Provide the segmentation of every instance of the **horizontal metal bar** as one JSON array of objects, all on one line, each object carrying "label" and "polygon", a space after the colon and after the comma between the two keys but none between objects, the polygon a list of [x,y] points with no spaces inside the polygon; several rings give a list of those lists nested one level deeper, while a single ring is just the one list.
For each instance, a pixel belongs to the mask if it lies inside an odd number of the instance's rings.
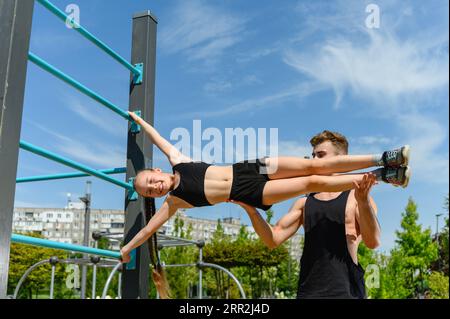
[{"label": "horizontal metal bar", "polygon": [[[30,182],[45,181],[52,180],[65,179],[85,177],[91,176],[90,174],[84,173],[61,173],[63,174],[44,175],[18,178],[16,179],[16,183],[23,183]],[[97,171],[108,175],[109,175],[126,173],[126,168],[112,168],[114,169],[109,169],[99,170]]]},{"label": "horizontal metal bar", "polygon": [[28,59],[32,62],[43,69],[75,88],[84,94],[90,97],[96,101],[102,104],[114,112],[126,119],[126,120],[133,121],[127,112],[112,103],[100,95],[93,91],[74,79],[67,75],[66,74],[31,52],[29,52]]},{"label": "horizontal metal bar", "polygon": [[162,267],[166,268],[185,267],[196,267],[199,265],[197,264],[166,264],[162,265]]},{"label": "horizontal metal bar", "polygon": [[76,252],[90,254],[118,259],[122,258],[120,252],[113,251],[95,248],[65,243],[52,241],[44,239],[15,234],[13,234],[11,238],[12,242],[37,246],[50,248]]},{"label": "horizontal metal bar", "polygon": [[89,167],[66,158],[34,145],[21,140],[20,143],[20,148],[54,161],[67,166],[88,174],[99,178],[116,185],[124,188],[130,191],[134,191],[134,187],[130,184],[117,180],[103,173]]},{"label": "horizontal metal bar", "polygon": [[79,33],[98,47],[122,65],[128,69],[137,76],[141,76],[143,70],[131,64],[107,45],[92,34],[61,10],[49,1],[45,0],[36,0],[41,4],[59,18],[66,23],[69,22],[73,26],[72,30],[73,29]]}]

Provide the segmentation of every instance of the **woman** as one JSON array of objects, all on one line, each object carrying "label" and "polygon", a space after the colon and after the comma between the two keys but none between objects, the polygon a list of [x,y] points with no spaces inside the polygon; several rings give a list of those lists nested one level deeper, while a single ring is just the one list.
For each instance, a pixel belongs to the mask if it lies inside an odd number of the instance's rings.
[{"label": "woman", "polygon": [[[292,157],[265,158],[237,163],[231,166],[218,166],[194,161],[182,154],[166,140],[149,124],[135,114],[130,112],[130,116],[149,136],[152,141],[167,157],[172,166],[173,174],[165,173],[158,169],[147,169],[138,173],[134,182],[135,189],[143,197],[158,197],[167,196],[161,207],[147,224],[121,251],[123,262],[128,262],[130,258],[129,254],[132,250],[141,245],[151,236],[180,208],[188,209],[194,207],[209,206],[232,200],[267,210],[274,204],[303,194],[315,192],[339,192],[354,188],[354,182],[360,182],[368,174],[370,178],[406,188],[411,174],[408,165],[410,149],[407,145],[399,149],[385,152],[381,155],[361,155],[355,156],[341,155],[326,159],[307,159]],[[370,173],[322,176],[367,168],[374,166],[385,166]]]}]

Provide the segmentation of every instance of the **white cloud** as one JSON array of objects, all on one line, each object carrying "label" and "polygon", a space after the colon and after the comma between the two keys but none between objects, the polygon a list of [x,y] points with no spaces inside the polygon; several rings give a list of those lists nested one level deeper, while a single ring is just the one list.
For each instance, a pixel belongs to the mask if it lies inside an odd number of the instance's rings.
[{"label": "white cloud", "polygon": [[[127,130],[127,122],[119,119],[122,122],[119,122],[117,117],[114,113],[114,117],[100,113],[95,110],[89,110],[81,101],[74,97],[67,97],[66,101],[70,109],[75,113],[88,122],[94,125],[94,127],[98,128],[106,132],[115,136],[119,136],[123,137]],[[99,116],[97,115],[102,114]]]},{"label": "white cloud", "polygon": [[250,75],[245,75],[241,78],[234,77],[230,79],[213,78],[203,86],[203,90],[210,95],[214,95],[227,92],[246,86],[253,86],[263,84],[263,81],[257,76],[253,74],[248,74]]},{"label": "white cloud", "polygon": [[384,144],[392,144],[393,138],[380,135],[376,135],[372,136],[360,136],[355,138],[351,138],[349,142],[350,144],[355,143],[365,145]]},{"label": "white cloud", "polygon": [[312,149],[311,145],[308,143],[301,143],[294,141],[280,141],[279,144],[279,156],[284,156],[303,157],[307,156],[311,157]]},{"label": "white cloud", "polygon": [[53,131],[37,123],[31,123],[39,129],[58,139],[60,141],[55,145],[57,149],[67,155],[71,159],[80,161],[88,165],[99,166],[103,168],[124,167],[126,160],[126,155],[125,150],[119,147],[106,144],[90,140],[88,144],[75,140],[74,139],[59,133]]},{"label": "white cloud", "polygon": [[14,205],[14,207],[27,208],[46,208],[59,207],[59,205],[52,203],[44,203],[32,202],[17,200],[15,200]]},{"label": "white cloud", "polygon": [[301,99],[306,97],[323,89],[323,86],[315,83],[303,83],[280,92],[258,98],[247,99],[247,100],[231,105],[219,108],[221,110],[206,111],[187,113],[182,117],[191,118],[205,118],[218,117],[237,114],[251,111],[255,109],[262,110],[271,107],[275,107],[291,99]]},{"label": "white cloud", "polygon": [[410,165],[416,178],[431,183],[448,183],[449,173],[449,153],[444,153],[440,150],[448,140],[447,129],[434,119],[418,114],[404,114],[399,125],[405,130],[405,142],[411,145],[413,152],[411,156],[411,161]]},{"label": "white cloud", "polygon": [[207,60],[214,59],[223,54],[225,50],[242,40],[242,36],[245,26],[245,19],[223,11],[222,9],[216,8],[205,2],[196,0],[194,1],[180,1],[178,6],[171,14],[171,19],[166,23],[167,27],[163,27],[160,36],[161,45],[162,49],[169,53],[182,53],[192,60]]},{"label": "white cloud", "polygon": [[221,93],[227,91],[229,91],[232,87],[232,86],[231,82],[227,81],[219,80],[211,80],[211,81],[205,84],[203,88],[206,93],[210,94]]},{"label": "white cloud", "polygon": [[[442,101],[441,96],[448,96],[449,73],[448,30],[437,32],[443,21],[437,21],[424,27],[417,19],[416,12],[406,8],[399,2],[382,4],[382,29],[364,29],[364,5],[352,3],[348,8],[346,2],[337,2],[332,10],[318,16],[323,10],[317,6],[299,5],[299,12],[305,17],[304,28],[292,43],[302,43],[301,50],[290,49],[285,52],[283,61],[300,73],[334,91],[336,99],[335,107],[343,106],[343,97],[355,97],[362,105],[362,109],[388,126],[390,131],[398,132],[394,138],[386,138],[382,136],[364,136],[351,141],[351,153],[381,152],[387,147],[397,147],[403,144],[411,144],[413,178],[428,183],[448,183],[448,151],[444,143],[448,143],[448,121],[435,115],[431,116],[429,111],[448,107],[448,102]],[[395,14],[397,13],[405,19],[400,25]],[[448,3],[440,2],[448,11]],[[313,41],[305,45],[306,40]],[[340,13],[332,15],[331,11]]]},{"label": "white cloud", "polygon": [[272,47],[267,47],[259,49],[254,50],[250,52],[239,53],[237,59],[236,57],[236,61],[239,63],[246,63],[262,58],[266,57],[279,52],[280,50],[280,44],[278,44]]},{"label": "white cloud", "polygon": [[442,88],[448,85],[449,78],[448,69],[448,54],[435,54],[446,43],[438,43],[430,48],[422,43],[411,41],[400,41],[387,34],[367,33],[370,35],[368,44],[357,44],[348,39],[339,39],[328,40],[314,49],[305,53],[292,51],[286,52],[284,62],[315,80],[328,86],[334,90],[336,95],[336,106],[339,106],[340,100],[347,92],[358,96],[378,100],[387,98],[394,101],[407,95],[415,95],[432,90]]}]

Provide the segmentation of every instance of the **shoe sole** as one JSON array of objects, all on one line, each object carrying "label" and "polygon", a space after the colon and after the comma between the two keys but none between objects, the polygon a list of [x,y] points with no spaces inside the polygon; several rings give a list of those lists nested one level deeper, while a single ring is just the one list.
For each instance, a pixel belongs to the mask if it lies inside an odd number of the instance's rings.
[{"label": "shoe sole", "polygon": [[402,156],[404,160],[404,162],[399,166],[406,167],[409,165],[410,153],[410,149],[411,149],[410,145],[405,145],[402,149]]},{"label": "shoe sole", "polygon": [[411,170],[409,166],[408,165],[405,169],[405,180],[403,184],[401,186],[402,188],[406,188],[408,186],[411,175]]}]

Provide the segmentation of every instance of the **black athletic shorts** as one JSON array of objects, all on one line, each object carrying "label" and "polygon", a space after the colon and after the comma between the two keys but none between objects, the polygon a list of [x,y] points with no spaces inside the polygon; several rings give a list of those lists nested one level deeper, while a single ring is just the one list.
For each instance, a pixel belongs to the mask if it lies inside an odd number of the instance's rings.
[{"label": "black athletic shorts", "polygon": [[242,202],[266,211],[273,206],[263,205],[263,190],[266,183],[270,180],[267,174],[265,172],[265,165],[263,161],[259,159],[256,160],[239,162],[233,165],[233,181],[230,195],[230,199]]}]

